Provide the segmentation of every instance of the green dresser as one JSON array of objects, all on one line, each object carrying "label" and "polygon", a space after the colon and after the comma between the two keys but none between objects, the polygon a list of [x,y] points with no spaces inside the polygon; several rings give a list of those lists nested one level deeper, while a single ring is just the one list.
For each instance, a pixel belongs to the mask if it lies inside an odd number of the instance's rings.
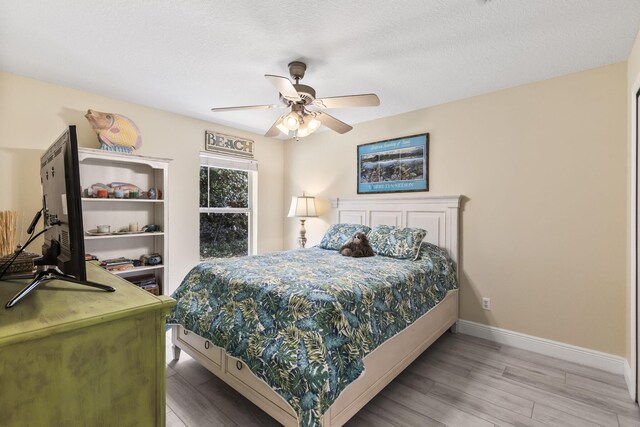
[{"label": "green dresser", "polygon": [[176,301],[166,296],[157,297],[93,265],[87,264],[88,280],[113,286],[117,292],[106,292],[65,282],[51,281],[32,292],[11,309],[5,309],[3,305],[25,285],[25,281],[0,281],[0,426],[165,426],[165,316]]}]

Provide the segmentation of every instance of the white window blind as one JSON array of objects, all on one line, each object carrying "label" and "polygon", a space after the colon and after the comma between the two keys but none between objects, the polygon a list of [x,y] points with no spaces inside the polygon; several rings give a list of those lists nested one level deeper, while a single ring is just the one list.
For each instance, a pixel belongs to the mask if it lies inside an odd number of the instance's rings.
[{"label": "white window blind", "polygon": [[226,156],[219,156],[208,153],[200,152],[200,165],[203,166],[215,167],[219,168],[252,171],[258,171],[258,162],[254,160],[230,157]]}]

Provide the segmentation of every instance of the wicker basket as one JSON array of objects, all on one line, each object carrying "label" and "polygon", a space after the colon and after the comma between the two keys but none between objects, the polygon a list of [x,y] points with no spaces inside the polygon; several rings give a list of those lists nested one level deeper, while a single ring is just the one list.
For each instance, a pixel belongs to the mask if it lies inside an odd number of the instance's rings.
[{"label": "wicker basket", "polygon": [[[30,273],[34,272],[34,260],[40,256],[36,254],[23,252],[15,259],[11,265],[7,270],[7,273]],[[4,269],[6,263],[16,254],[12,252],[12,254],[0,257],[0,266],[3,266],[0,270]]]}]

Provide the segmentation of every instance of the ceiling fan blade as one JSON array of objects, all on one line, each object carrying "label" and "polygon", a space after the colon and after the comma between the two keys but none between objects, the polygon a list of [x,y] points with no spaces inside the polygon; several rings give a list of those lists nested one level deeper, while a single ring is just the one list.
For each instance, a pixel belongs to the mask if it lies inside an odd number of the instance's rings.
[{"label": "ceiling fan blade", "polygon": [[262,109],[281,108],[286,106],[282,105],[273,104],[271,105],[258,105],[244,106],[228,107],[212,108],[211,111],[214,112],[221,112],[241,110]]},{"label": "ceiling fan blade", "polygon": [[265,134],[266,137],[272,137],[277,136],[280,132],[279,128],[277,127],[282,121],[282,117],[279,117]]},{"label": "ceiling fan blade", "polygon": [[353,95],[332,97],[316,99],[314,102],[314,106],[321,108],[342,108],[353,107],[376,106],[380,105],[380,101],[377,95],[373,94],[362,94],[358,95]]},{"label": "ceiling fan blade", "polygon": [[321,112],[316,112],[314,117],[318,120],[323,124],[329,128],[341,134],[348,132],[353,128],[349,125],[339,120],[328,114]]},{"label": "ceiling fan blade", "polygon": [[302,101],[298,93],[293,85],[289,79],[285,77],[272,75],[265,75],[265,77],[270,83],[274,85],[281,95],[286,99],[296,102]]}]

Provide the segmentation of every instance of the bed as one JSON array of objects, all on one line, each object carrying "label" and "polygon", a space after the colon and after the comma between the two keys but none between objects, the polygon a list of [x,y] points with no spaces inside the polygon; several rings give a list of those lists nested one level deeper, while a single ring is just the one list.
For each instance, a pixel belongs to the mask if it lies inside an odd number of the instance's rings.
[{"label": "bed", "polygon": [[427,231],[418,259],[398,259],[381,256],[366,258],[341,257],[337,251],[313,248],[200,264],[192,270],[174,294],[179,303],[168,321],[174,323],[172,337],[176,359],[183,350],[285,426],[341,426],[350,418],[458,319],[458,297],[455,264],[458,260],[458,222],[459,196],[445,197],[362,198],[332,200],[333,223],[343,223],[421,228]]}]

